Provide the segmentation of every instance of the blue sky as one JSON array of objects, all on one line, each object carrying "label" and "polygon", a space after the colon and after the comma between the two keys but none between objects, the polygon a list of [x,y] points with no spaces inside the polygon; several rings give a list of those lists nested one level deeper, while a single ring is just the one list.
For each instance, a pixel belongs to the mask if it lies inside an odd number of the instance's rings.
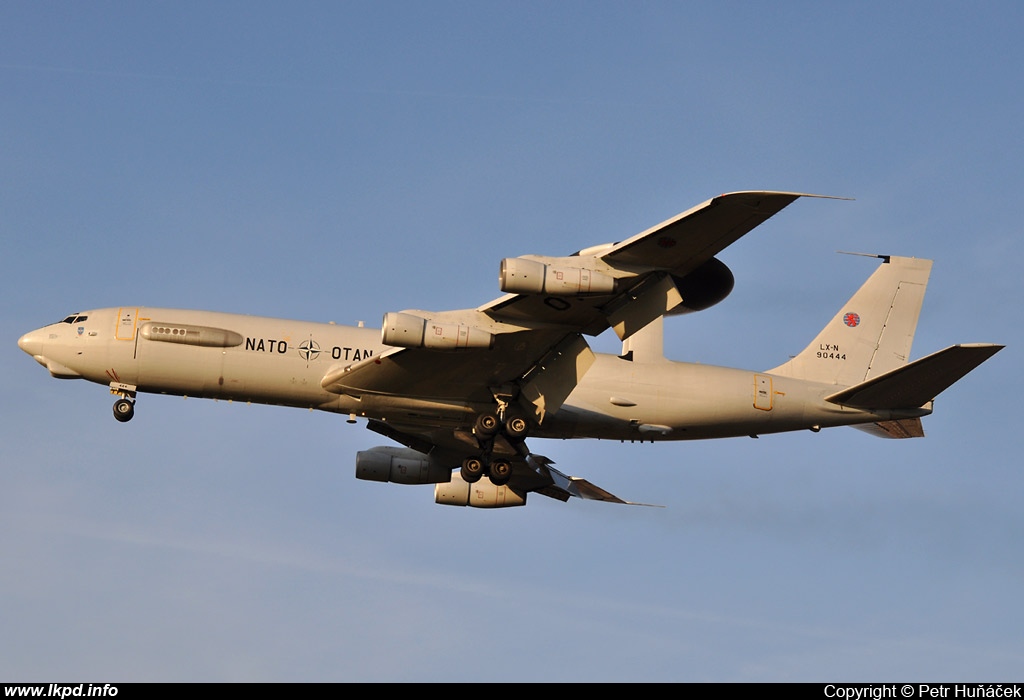
[{"label": "blue sky", "polygon": [[[1019,207],[1024,120],[1024,10],[1016,3],[469,3],[71,3],[5,2],[0,7],[0,368],[4,381],[0,435],[0,678],[11,680],[772,681],[776,680],[1012,680],[1024,665],[1021,436],[1015,425],[1021,382]],[[430,489],[355,481],[354,453],[385,441],[335,415],[145,395],[132,424],[115,423],[104,387],[53,380],[15,346],[19,335],[77,310],[120,305],[171,306],[375,325],[387,310],[471,308],[495,297],[498,260],[527,253],[558,255],[632,235],[718,193],[742,189],[784,189],[854,197],[856,201],[800,200],[721,255],[738,278],[733,296],[707,312],[667,322],[667,352],[672,358],[764,370],[801,349],[874,268],[872,260],[835,255],[836,250],[929,257],[936,261],[915,344],[916,358],[957,342],[1001,342],[1009,347],[940,397],[922,440],[884,441],[848,428],[750,439],[659,445],[532,441],[533,449],[624,498],[666,505],[655,510],[533,498],[527,507],[492,512],[436,506]]]}]

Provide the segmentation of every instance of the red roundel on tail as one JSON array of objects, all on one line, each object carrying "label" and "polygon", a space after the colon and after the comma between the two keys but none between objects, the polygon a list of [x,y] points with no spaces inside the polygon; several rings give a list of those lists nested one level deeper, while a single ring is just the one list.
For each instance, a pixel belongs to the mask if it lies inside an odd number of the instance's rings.
[{"label": "red roundel on tail", "polygon": [[845,325],[852,328],[858,326],[860,322],[860,317],[857,313],[851,312],[847,312],[843,318]]}]

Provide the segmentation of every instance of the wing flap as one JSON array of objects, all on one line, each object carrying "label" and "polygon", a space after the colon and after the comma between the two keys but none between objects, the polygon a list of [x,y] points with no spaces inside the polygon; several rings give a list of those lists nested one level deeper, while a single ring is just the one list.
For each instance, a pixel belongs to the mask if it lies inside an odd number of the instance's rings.
[{"label": "wing flap", "polygon": [[964,344],[950,347],[828,396],[825,400],[838,405],[867,410],[893,410],[918,408],[933,400],[939,394],[1004,347],[996,344]]},{"label": "wing flap", "polygon": [[[576,497],[586,500],[596,500],[627,505],[637,505],[655,507],[650,504],[637,503],[624,500],[582,478],[566,475],[553,467],[551,460],[541,455],[527,454],[524,461],[532,473],[527,478],[532,480],[527,489],[555,499],[565,501],[570,497]],[[542,480],[540,484],[536,482],[537,477]],[[514,476],[510,484],[515,484]]]}]

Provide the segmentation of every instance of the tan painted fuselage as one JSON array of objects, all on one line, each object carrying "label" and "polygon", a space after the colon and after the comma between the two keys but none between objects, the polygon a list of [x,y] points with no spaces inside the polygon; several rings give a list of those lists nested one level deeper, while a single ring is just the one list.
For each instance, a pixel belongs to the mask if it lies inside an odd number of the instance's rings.
[{"label": "tan painted fuselage", "polygon": [[[126,386],[143,393],[159,393],[316,409],[405,425],[468,426],[485,405],[454,402],[444,397],[331,393],[320,386],[327,373],[385,352],[377,329],[213,312],[137,307],[121,307],[82,312],[23,336],[18,344],[57,377],[79,378],[113,387]],[[636,361],[599,353],[595,362],[558,412],[547,417],[532,433],[538,437],[632,440],[680,440],[750,435],[888,420],[894,415],[847,409],[823,400],[836,386],[758,372],[648,358]]]}]

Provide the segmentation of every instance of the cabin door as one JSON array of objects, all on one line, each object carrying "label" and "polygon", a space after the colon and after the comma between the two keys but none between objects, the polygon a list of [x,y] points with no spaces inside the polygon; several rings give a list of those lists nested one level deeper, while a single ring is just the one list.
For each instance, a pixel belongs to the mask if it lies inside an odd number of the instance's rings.
[{"label": "cabin door", "polygon": [[136,330],[138,309],[135,307],[120,307],[115,337],[118,340],[134,340]]},{"label": "cabin door", "polygon": [[771,411],[773,402],[772,383],[772,377],[767,375],[755,374],[754,397],[754,407],[760,410]]}]

